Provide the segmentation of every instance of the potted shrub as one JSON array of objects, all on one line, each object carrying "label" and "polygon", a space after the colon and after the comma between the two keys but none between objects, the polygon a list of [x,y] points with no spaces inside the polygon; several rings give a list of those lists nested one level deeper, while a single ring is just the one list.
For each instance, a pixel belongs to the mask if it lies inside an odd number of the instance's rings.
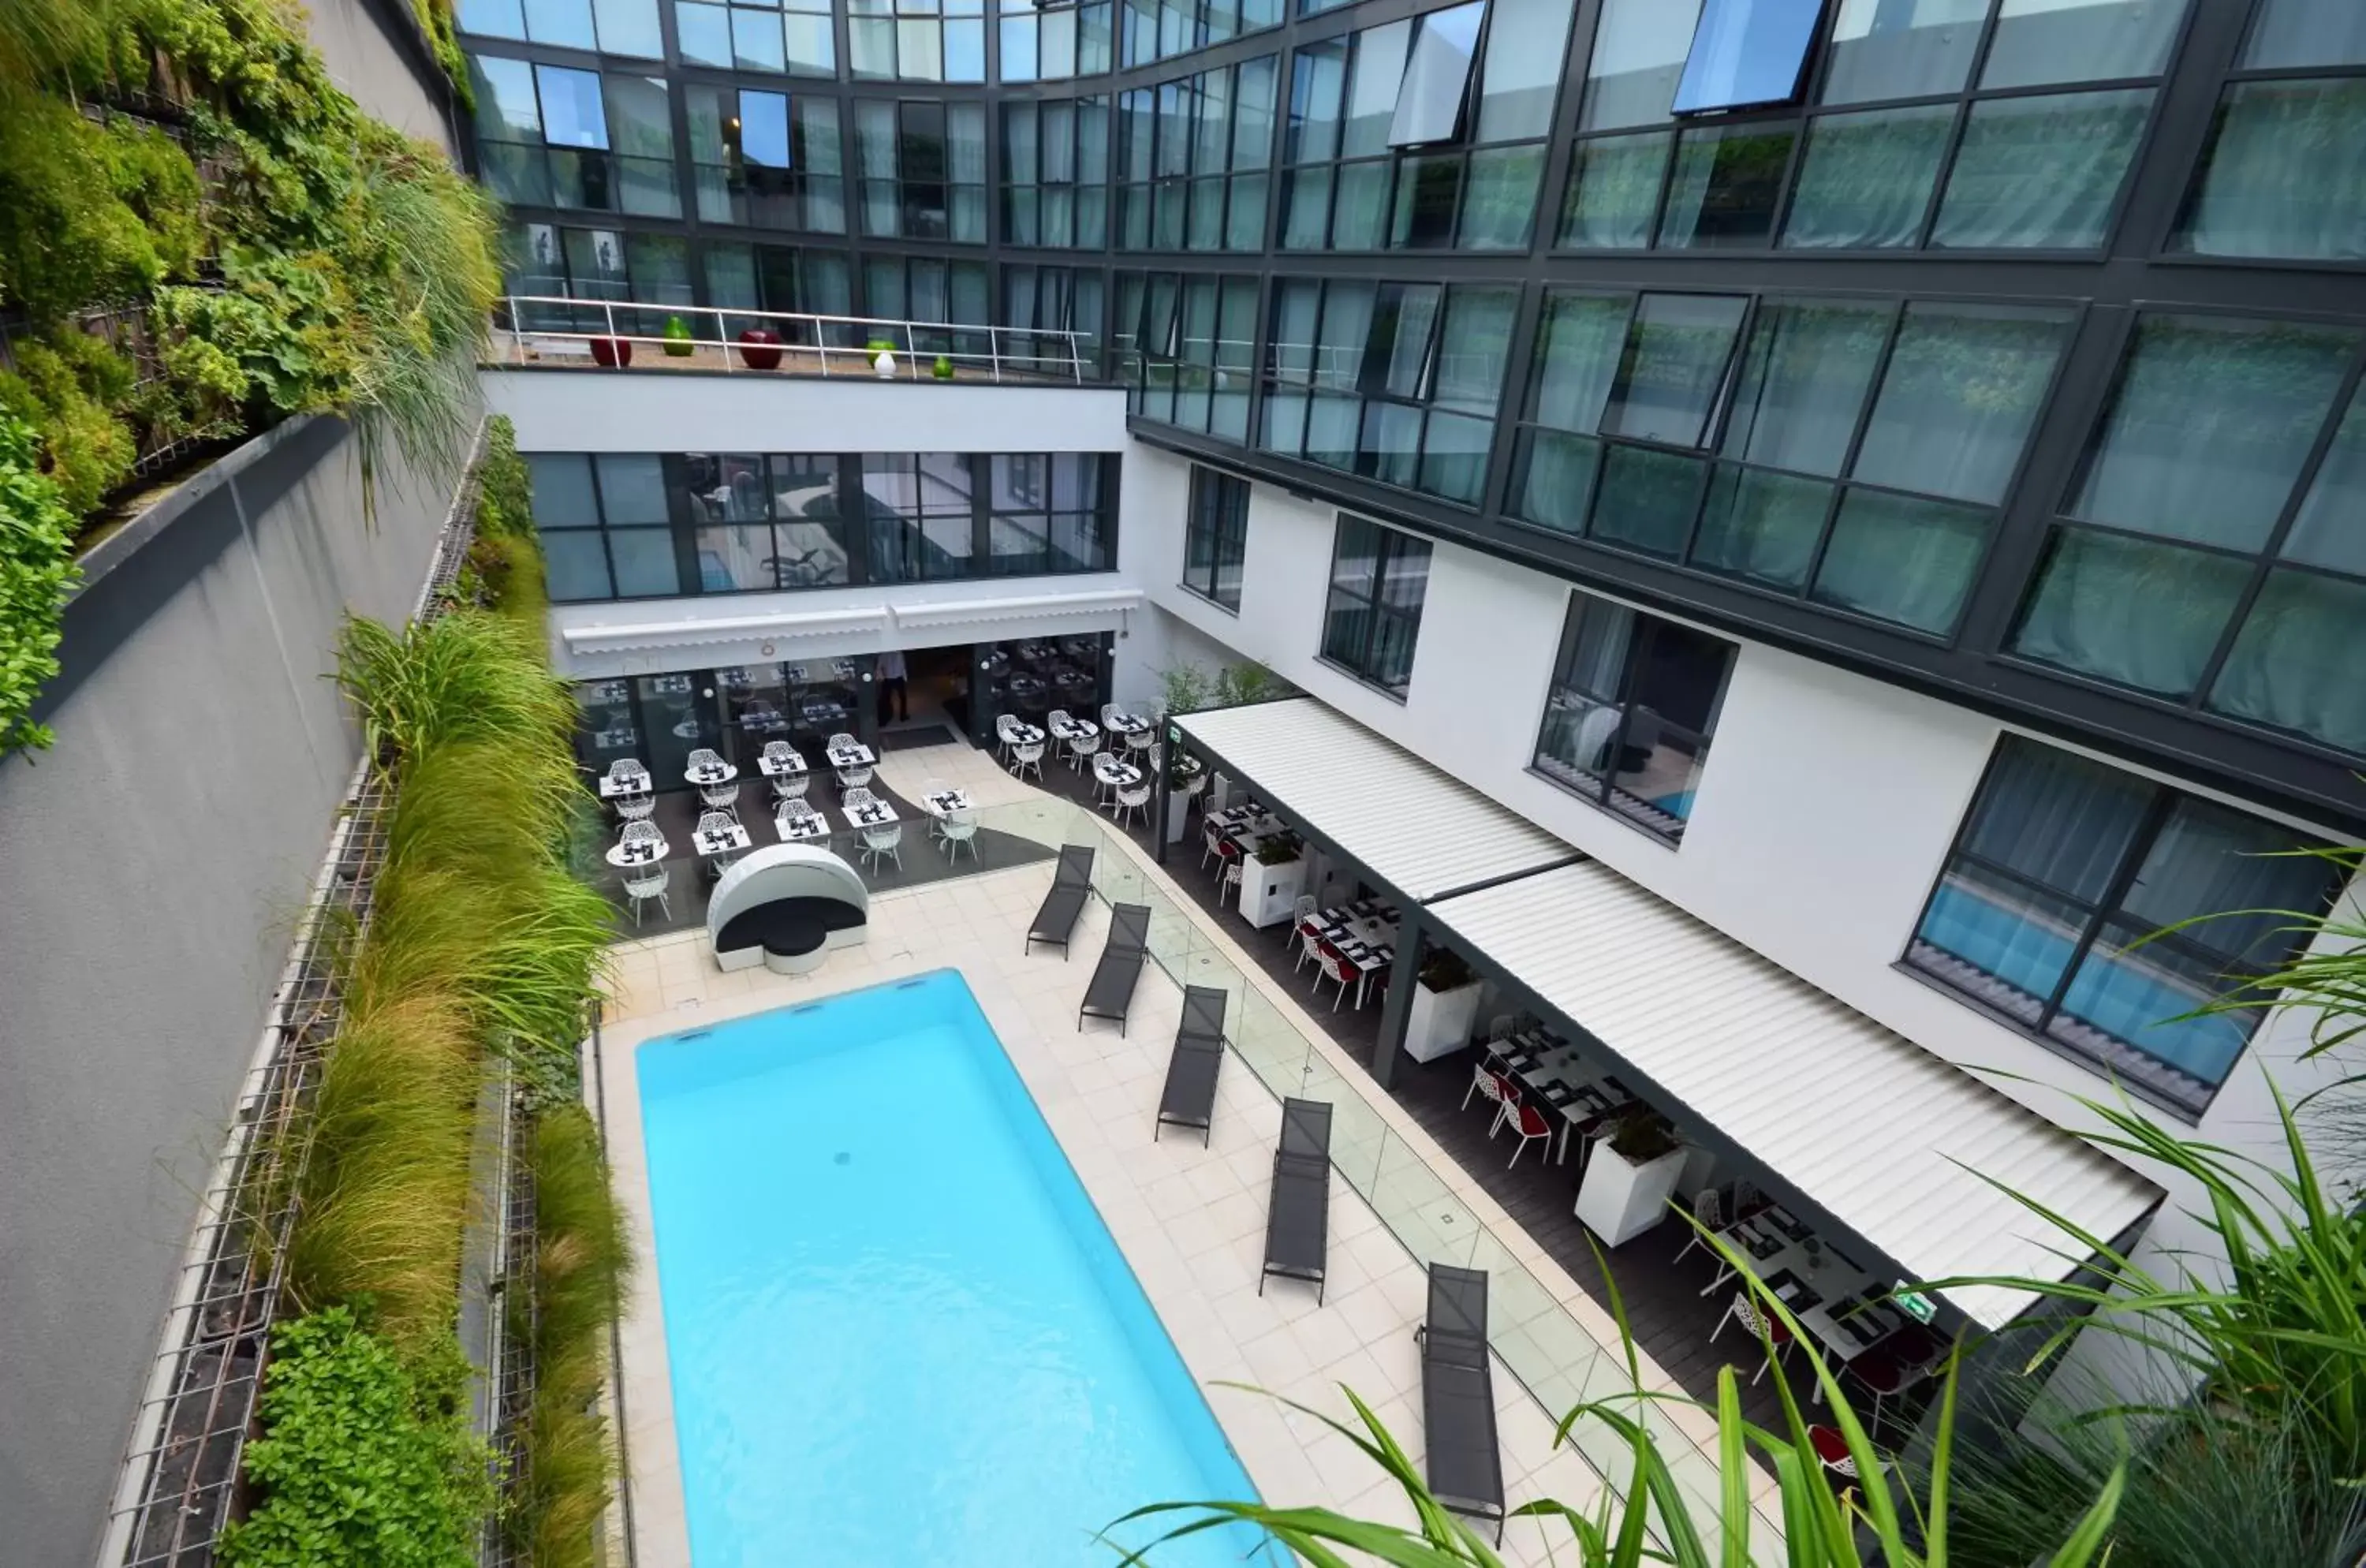
[{"label": "potted shrub", "polygon": [[1254,927],[1266,928],[1287,920],[1292,917],[1294,904],[1302,888],[1306,868],[1298,835],[1285,831],[1258,838],[1252,852],[1243,859],[1238,908]]},{"label": "potted shrub", "polygon": [[592,336],[588,341],[593,360],[601,367],[614,368],[630,365],[633,355],[633,344],[629,341],[621,337]]},{"label": "potted shrub", "polygon": [[932,367],[932,375],[936,379],[949,381],[954,379],[954,367],[952,359],[947,355],[941,354],[935,357]]},{"label": "potted shrub", "polygon": [[748,368],[761,371],[769,371],[778,368],[782,359],[781,338],[777,333],[766,328],[752,327],[741,331],[737,335],[741,360]]},{"label": "potted shrub", "polygon": [[1662,1224],[1685,1163],[1687,1149],[1665,1117],[1639,1107],[1628,1110],[1589,1158],[1573,1212],[1607,1246],[1615,1247]]},{"label": "potted shrub", "polygon": [[881,338],[873,338],[866,343],[864,351],[873,370],[882,378],[893,378],[896,371],[896,364],[894,354],[894,345],[890,341]]},{"label": "potted shrub", "polygon": [[1434,948],[1425,958],[1409,1000],[1404,1050],[1417,1061],[1428,1062],[1464,1047],[1470,1043],[1483,987],[1479,976],[1459,955],[1444,948]]},{"label": "potted shrub", "polygon": [[661,334],[665,340],[662,352],[669,357],[690,357],[694,352],[692,330],[680,316],[670,316],[665,322]]}]

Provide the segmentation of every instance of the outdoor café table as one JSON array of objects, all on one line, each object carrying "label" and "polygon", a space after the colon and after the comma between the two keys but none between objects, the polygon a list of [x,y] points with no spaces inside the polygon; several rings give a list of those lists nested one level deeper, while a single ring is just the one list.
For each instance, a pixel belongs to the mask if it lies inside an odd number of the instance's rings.
[{"label": "outdoor caf\u00e9 table", "polygon": [[1854,1359],[1898,1326],[1901,1321],[1893,1307],[1878,1302],[1888,1291],[1863,1268],[1818,1236],[1779,1205],[1773,1205],[1717,1233],[1741,1258],[1747,1270],[1786,1305],[1824,1348],[1842,1361]]},{"label": "outdoor caf\u00e9 table", "polygon": [[745,825],[733,823],[724,827],[693,831],[693,840],[701,856],[709,857],[749,849],[753,841]]},{"label": "outdoor caf\u00e9 table", "polygon": [[1064,743],[1076,739],[1091,739],[1099,734],[1098,726],[1090,720],[1071,716],[1064,720],[1055,718],[1051,723],[1051,733]]},{"label": "outdoor caf\u00e9 table", "polygon": [[1392,945],[1369,942],[1346,924],[1318,924],[1318,935],[1336,952],[1357,974],[1357,1005],[1361,1009],[1371,976],[1388,969],[1395,960]]},{"label": "outdoor caf\u00e9 table", "polygon": [[831,831],[826,818],[817,809],[794,814],[782,813],[774,819],[783,842],[797,842],[827,838]]},{"label": "outdoor caf\u00e9 table", "polygon": [[922,796],[919,804],[933,816],[943,817],[956,811],[974,810],[975,806],[964,790],[952,789]]},{"label": "outdoor caf\u00e9 table", "polygon": [[690,768],[685,771],[685,777],[693,785],[710,786],[730,782],[739,776],[736,765],[727,761]]},{"label": "outdoor caf\u00e9 table", "polygon": [[845,815],[851,825],[857,829],[876,828],[900,820],[892,805],[884,800],[875,798],[868,803],[844,808]]},{"label": "outdoor caf\u00e9 table", "polygon": [[1114,735],[1129,736],[1148,731],[1152,727],[1151,721],[1140,716],[1121,711],[1108,716],[1108,727]]},{"label": "outdoor caf\u00e9 table", "polygon": [[630,869],[649,864],[663,859],[670,852],[670,845],[661,839],[653,842],[647,840],[612,845],[605,852],[606,863],[621,869]]},{"label": "outdoor caf\u00e9 table", "polygon": [[643,772],[620,779],[605,774],[601,775],[598,781],[599,795],[604,800],[647,794],[651,790],[653,782],[649,774]]},{"label": "outdoor caf\u00e9 table", "polygon": [[1132,764],[1117,759],[1112,753],[1096,753],[1094,770],[1098,778],[1118,788],[1131,788],[1140,784],[1144,776],[1140,769]]},{"label": "outdoor caf\u00e9 table", "polygon": [[834,769],[855,769],[875,765],[876,758],[870,748],[858,743],[851,746],[832,746],[827,752],[828,759]]},{"label": "outdoor caf\u00e9 table", "polygon": [[767,778],[792,776],[807,773],[807,765],[801,755],[792,750],[784,756],[767,754],[760,756],[759,766],[760,773]]},{"label": "outdoor caf\u00e9 table", "polygon": [[1498,1047],[1512,1073],[1561,1115],[1564,1124],[1556,1163],[1565,1162],[1572,1132],[1587,1126],[1603,1124],[1634,1098],[1622,1083],[1606,1071],[1593,1068],[1574,1047],[1539,1031],[1531,1031]]},{"label": "outdoor caf\u00e9 table", "polygon": [[1008,722],[1008,736],[1014,745],[1042,745],[1046,738],[1044,729],[1014,717]]}]

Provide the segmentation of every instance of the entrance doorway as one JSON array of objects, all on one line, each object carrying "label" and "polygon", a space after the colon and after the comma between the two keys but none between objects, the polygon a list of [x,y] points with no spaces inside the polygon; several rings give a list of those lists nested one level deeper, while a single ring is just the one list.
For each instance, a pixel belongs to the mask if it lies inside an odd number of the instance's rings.
[{"label": "entrance doorway", "polygon": [[[876,717],[883,740],[899,737],[910,743],[946,741],[967,737],[970,690],[968,648],[964,646],[905,649],[900,654],[906,674],[900,691],[892,682],[893,656],[880,656],[876,686]],[[950,729],[950,734],[927,734]]]}]

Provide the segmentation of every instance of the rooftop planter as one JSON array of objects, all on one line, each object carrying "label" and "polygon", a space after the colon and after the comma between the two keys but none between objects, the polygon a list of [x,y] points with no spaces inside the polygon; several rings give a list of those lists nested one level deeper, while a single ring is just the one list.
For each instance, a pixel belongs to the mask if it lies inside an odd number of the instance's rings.
[{"label": "rooftop planter", "polygon": [[1616,1247],[1663,1223],[1685,1160],[1686,1149],[1664,1116],[1636,1109],[1621,1118],[1612,1134],[1598,1145],[1588,1158],[1574,1209],[1575,1215],[1606,1245]]},{"label": "rooftop planter", "polygon": [[737,334],[739,356],[748,368],[759,371],[771,371],[778,368],[783,359],[782,340],[777,332],[762,328],[748,328]]}]

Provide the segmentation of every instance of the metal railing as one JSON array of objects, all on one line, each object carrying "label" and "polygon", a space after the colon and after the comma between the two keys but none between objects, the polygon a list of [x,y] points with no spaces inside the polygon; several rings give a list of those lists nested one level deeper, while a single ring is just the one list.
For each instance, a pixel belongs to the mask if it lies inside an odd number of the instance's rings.
[{"label": "metal railing", "polygon": [[[1100,379],[1086,333],[1064,330],[634,302],[563,296],[517,295],[504,297],[495,327],[509,339],[510,363],[526,364],[528,357],[589,359],[606,367],[621,367],[627,358],[617,344],[664,358],[692,359],[691,369],[720,367],[727,373],[878,377],[873,343],[885,343],[896,362],[887,376],[896,379],[983,378],[995,382],[1052,380],[1079,385]],[[745,334],[752,331],[770,334],[751,343]]]},{"label": "metal railing", "polygon": [[[270,1335],[280,1307],[285,1262],[310,1141],[303,1135],[321,1064],[342,1021],[341,959],[369,917],[376,876],[384,862],[395,793],[371,758],[357,765],[241,1095],[223,1153],[207,1188],[112,1498],[100,1562],[112,1568],[204,1568],[242,1496],[242,1450],[253,1432]],[[414,614],[422,620],[436,615],[472,540],[482,430],[466,479],[456,494]]]}]

